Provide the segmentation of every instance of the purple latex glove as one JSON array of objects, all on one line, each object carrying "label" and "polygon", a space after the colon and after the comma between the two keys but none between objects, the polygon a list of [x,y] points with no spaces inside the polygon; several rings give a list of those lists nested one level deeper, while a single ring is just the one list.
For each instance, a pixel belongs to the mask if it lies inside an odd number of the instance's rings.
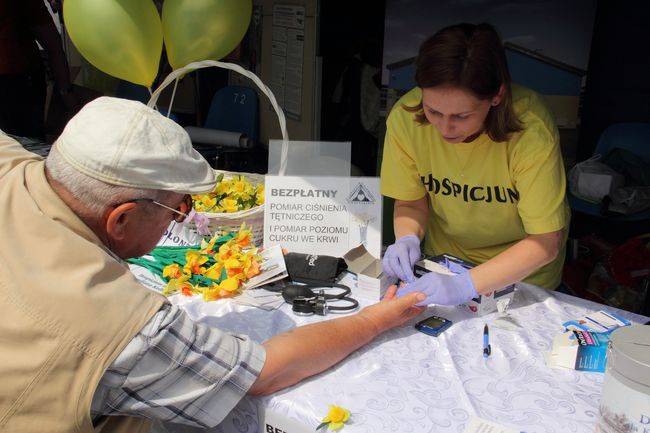
[{"label": "purple latex glove", "polygon": [[457,305],[462,304],[478,296],[477,292],[468,270],[457,263],[446,261],[445,266],[456,274],[452,275],[447,275],[434,272],[429,272],[413,282],[399,288],[396,294],[398,298],[412,292],[422,292],[428,297],[424,300],[416,305],[421,306],[430,304],[449,305]]},{"label": "purple latex glove", "polygon": [[400,238],[393,244],[388,247],[383,258],[383,270],[385,274],[391,277],[396,277],[405,282],[412,282],[416,280],[413,272],[413,268],[416,262],[420,260],[421,256],[420,245],[420,239],[415,235],[408,235]]}]

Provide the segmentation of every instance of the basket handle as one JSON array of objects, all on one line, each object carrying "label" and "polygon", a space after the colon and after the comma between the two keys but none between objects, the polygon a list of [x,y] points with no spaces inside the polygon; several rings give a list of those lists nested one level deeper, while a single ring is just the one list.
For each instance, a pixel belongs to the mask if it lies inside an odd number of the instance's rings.
[{"label": "basket handle", "polygon": [[282,136],[282,142],[279,175],[283,176],[286,170],[288,151],[288,138],[285,115],[279,106],[273,93],[255,74],[234,63],[229,63],[212,60],[204,60],[191,63],[170,73],[152,94],[147,106],[154,108],[162,91],[173,81],[178,79],[178,77],[195,70],[213,66],[234,71],[239,73],[251,79],[268,98],[278,118]]}]

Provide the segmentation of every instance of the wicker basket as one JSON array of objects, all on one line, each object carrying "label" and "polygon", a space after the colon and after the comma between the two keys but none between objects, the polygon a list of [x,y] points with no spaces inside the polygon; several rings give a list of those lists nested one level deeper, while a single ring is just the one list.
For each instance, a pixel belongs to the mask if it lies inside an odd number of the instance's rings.
[{"label": "wicker basket", "polygon": [[[204,60],[191,63],[185,66],[172,71],[154,91],[147,105],[154,108],[161,93],[171,83],[177,81],[186,74],[195,70],[210,67],[217,67],[236,72],[241,74],[253,81],[268,98],[277,116],[282,137],[282,150],[279,174],[283,176],[286,168],[289,141],[286,125],[286,121],[284,113],[278,104],[273,92],[253,73],[236,64],[209,60]],[[209,228],[213,233],[237,231],[244,222],[252,229],[252,242],[259,247],[263,242],[264,216],[264,205],[249,210],[232,213],[200,213],[210,219]],[[264,176],[251,173],[236,173],[219,171],[225,174],[246,176],[254,182],[264,182]],[[189,222],[187,228],[196,231],[195,223]]]},{"label": "wicker basket", "polygon": [[[250,209],[237,212],[227,213],[217,213],[201,212],[199,213],[209,219],[209,229],[212,234],[225,234],[233,232],[238,232],[242,224],[245,223],[247,227],[251,229],[251,242],[256,246],[261,246],[263,242],[264,218],[264,204]],[[240,172],[230,172],[219,170],[214,170],[218,173],[223,173],[225,179],[229,179],[235,176],[244,176],[254,185],[264,182],[264,176],[259,174]],[[192,230],[196,228],[192,221],[188,224]]]}]

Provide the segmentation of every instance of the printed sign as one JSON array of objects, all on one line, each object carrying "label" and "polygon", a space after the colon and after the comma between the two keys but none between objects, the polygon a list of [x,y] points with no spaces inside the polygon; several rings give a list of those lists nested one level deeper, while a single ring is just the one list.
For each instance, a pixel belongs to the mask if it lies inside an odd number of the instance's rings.
[{"label": "printed sign", "polygon": [[271,176],[267,175],[265,182],[264,247],[279,245],[291,252],[328,255],[340,257],[359,245],[363,245],[369,253],[379,259],[381,250],[382,202],[379,190],[379,177],[311,177]]},{"label": "printed sign", "polygon": [[184,246],[197,245],[201,243],[203,237],[200,235],[187,224],[180,224],[174,221],[172,221],[157,244],[159,246]]},{"label": "printed sign", "polygon": [[314,432],[313,428],[310,428],[301,422],[278,413],[260,405],[258,408],[259,433],[312,433]]}]

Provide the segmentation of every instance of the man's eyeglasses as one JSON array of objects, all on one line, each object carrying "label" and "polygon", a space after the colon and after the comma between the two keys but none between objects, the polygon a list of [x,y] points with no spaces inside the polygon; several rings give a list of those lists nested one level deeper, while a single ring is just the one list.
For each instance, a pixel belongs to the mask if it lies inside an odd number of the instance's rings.
[{"label": "man's eyeglasses", "polygon": [[[171,207],[150,198],[138,198],[129,200],[125,202],[125,203],[132,202],[142,201],[149,202],[174,212],[174,220],[179,223],[182,223],[188,216],[189,211],[192,209],[192,199],[190,194],[186,194],[183,199],[183,200],[179,206],[180,210]],[[124,203],[119,203],[117,206]]]}]

